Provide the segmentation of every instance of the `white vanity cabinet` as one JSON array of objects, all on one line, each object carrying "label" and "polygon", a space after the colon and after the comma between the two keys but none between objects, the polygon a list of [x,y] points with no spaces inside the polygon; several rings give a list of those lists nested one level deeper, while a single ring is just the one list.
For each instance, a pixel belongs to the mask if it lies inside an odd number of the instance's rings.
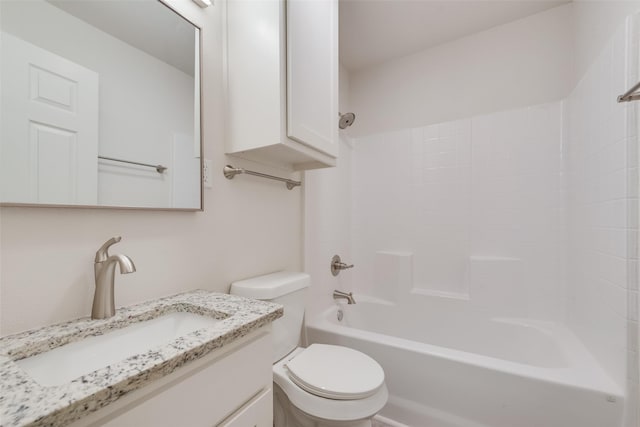
[{"label": "white vanity cabinet", "polygon": [[338,0],[227,0],[226,5],[226,64],[225,68],[227,119],[226,152],[250,159],[295,170],[335,166],[338,149]]},{"label": "white vanity cabinet", "polygon": [[211,353],[140,389],[130,393],[105,407],[73,423],[71,427],[124,427],[135,426],[174,427],[178,426],[201,427],[269,427],[273,426],[272,367],[272,340],[269,326],[260,329]]}]

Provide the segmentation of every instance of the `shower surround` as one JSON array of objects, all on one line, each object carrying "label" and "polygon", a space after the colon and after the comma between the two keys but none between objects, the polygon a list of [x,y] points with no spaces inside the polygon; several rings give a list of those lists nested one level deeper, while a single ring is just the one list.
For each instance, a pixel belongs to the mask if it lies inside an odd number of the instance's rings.
[{"label": "shower surround", "polygon": [[[564,213],[562,159],[562,103],[549,104],[412,129],[357,138],[353,154],[353,261],[359,267],[353,272],[358,291],[395,302],[409,292],[421,296],[450,297],[481,310],[490,310],[499,315],[518,315],[542,319],[558,320],[562,319],[565,217]],[[399,275],[390,287],[390,275]]]}]

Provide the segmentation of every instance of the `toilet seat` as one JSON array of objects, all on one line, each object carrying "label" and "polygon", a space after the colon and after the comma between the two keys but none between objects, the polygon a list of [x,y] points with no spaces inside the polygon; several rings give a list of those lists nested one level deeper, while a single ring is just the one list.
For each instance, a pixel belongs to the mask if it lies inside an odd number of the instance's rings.
[{"label": "toilet seat", "polygon": [[372,395],[384,384],[384,372],[378,363],[370,357],[358,351],[346,347],[321,344],[312,344],[284,365],[292,381],[304,390],[317,396],[339,400],[352,400],[363,399]]},{"label": "toilet seat", "polygon": [[336,421],[345,421],[365,419],[370,418],[381,410],[387,402],[388,392],[384,382],[368,396],[360,399],[339,399],[322,397],[304,389],[293,381],[288,368],[284,367],[308,349],[298,348],[272,366],[273,370],[274,383],[281,388],[293,405],[305,413],[321,419]]}]

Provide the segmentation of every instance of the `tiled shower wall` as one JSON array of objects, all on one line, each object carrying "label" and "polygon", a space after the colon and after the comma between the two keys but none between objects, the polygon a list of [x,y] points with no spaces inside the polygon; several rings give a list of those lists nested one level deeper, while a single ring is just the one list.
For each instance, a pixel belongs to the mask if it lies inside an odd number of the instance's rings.
[{"label": "tiled shower wall", "polygon": [[387,299],[395,299],[384,290],[395,285],[376,282],[385,275],[377,251],[413,253],[410,289],[415,294],[456,298],[496,314],[526,316],[544,319],[560,319],[564,311],[564,202],[562,196],[562,106],[559,102],[419,128],[358,138],[353,155],[353,211],[352,224],[354,261],[361,267],[354,271],[354,282],[362,291]]},{"label": "tiled shower wall", "polygon": [[[632,19],[628,25],[617,32],[578,84],[566,103],[568,131],[567,158],[567,180],[569,239],[568,300],[568,323],[619,385],[627,389],[629,401],[637,404],[638,399],[638,260],[638,166],[636,104],[618,104],[615,98],[638,80],[632,76],[637,75],[637,37],[631,37]],[[627,426],[637,426],[637,405],[627,415]]]}]

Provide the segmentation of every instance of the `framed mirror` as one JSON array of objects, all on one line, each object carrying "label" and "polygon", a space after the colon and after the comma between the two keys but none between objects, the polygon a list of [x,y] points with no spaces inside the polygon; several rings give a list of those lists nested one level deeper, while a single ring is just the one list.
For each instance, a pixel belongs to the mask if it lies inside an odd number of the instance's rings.
[{"label": "framed mirror", "polygon": [[202,209],[201,152],[200,29],[158,0],[1,0],[0,5],[0,96],[0,205],[76,206],[197,210]]}]

